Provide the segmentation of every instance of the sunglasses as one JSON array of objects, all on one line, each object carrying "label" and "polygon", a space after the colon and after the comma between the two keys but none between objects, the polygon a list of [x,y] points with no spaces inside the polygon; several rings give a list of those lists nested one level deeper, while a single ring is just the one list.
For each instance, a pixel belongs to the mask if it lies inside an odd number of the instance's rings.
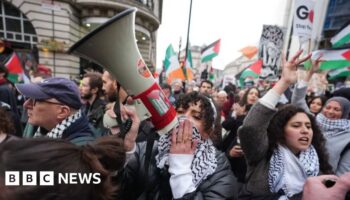
[{"label": "sunglasses", "polygon": [[26,98],[25,97],[25,101],[27,101],[33,106],[35,106],[37,102],[43,102],[51,104],[60,105],[64,105],[64,104],[57,102],[53,102],[48,100],[42,99]]}]

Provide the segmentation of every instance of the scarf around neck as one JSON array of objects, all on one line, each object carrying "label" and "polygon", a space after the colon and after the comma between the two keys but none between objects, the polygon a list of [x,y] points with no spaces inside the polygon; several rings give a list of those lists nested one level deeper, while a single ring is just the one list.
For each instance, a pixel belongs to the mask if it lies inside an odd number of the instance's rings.
[{"label": "scarf around neck", "polygon": [[329,119],[326,117],[321,113],[319,113],[316,117],[317,122],[321,129],[323,134],[326,138],[332,137],[343,134],[350,133],[350,120],[346,119]]},{"label": "scarf around neck", "polygon": [[[79,111],[65,119],[60,123],[58,124],[46,134],[46,137],[51,138],[62,138],[63,133],[69,126],[80,118],[82,117],[82,112],[80,109]],[[35,138],[44,136],[40,131],[40,126],[39,128],[36,132],[33,137]]]},{"label": "scarf around neck", "polygon": [[[208,176],[214,173],[217,167],[216,150],[211,140],[210,139],[202,140],[199,131],[193,126],[192,140],[196,140],[199,141],[197,146],[191,166],[192,175],[193,179],[192,179],[195,186],[197,188],[201,182],[205,180]],[[156,157],[157,165],[158,168],[162,169],[168,164],[169,152],[171,144],[171,131],[167,132],[169,133],[164,134],[159,138],[158,147],[158,153]]]},{"label": "scarf around neck", "polygon": [[301,151],[299,157],[297,157],[286,147],[278,144],[278,148],[275,149],[272,156],[270,160],[268,179],[269,187],[271,192],[278,193],[282,189],[286,197],[290,197],[295,194],[299,193],[303,190],[303,186],[307,178],[311,176],[317,176],[319,173],[319,161],[317,153],[315,149],[312,145],[305,151]]}]

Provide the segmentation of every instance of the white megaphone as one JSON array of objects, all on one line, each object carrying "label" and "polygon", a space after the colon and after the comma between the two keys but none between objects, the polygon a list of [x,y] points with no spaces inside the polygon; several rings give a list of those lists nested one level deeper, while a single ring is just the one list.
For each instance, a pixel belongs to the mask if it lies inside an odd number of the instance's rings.
[{"label": "white megaphone", "polygon": [[106,70],[110,72],[134,99],[137,103],[141,101],[144,106],[136,106],[138,114],[143,113],[147,113],[159,134],[167,133],[177,124],[176,111],[162,91],[143,60],[136,44],[135,31],[135,18],[136,8],[132,8],[118,14],[88,34],[73,45],[69,50],[69,52],[85,58],[103,66]]}]

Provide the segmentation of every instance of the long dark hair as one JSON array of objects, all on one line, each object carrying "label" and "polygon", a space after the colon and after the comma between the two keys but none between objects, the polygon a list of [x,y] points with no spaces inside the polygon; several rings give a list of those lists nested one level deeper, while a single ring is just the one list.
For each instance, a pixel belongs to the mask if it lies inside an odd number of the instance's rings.
[{"label": "long dark hair", "polygon": [[301,108],[297,107],[293,105],[286,105],[279,110],[274,116],[270,122],[267,130],[268,134],[269,144],[269,151],[268,156],[270,157],[272,154],[274,149],[276,149],[278,144],[286,144],[284,133],[284,129],[289,120],[298,113],[303,113],[307,115],[310,120],[313,133],[312,144],[316,150],[319,159],[321,172],[326,173],[332,173],[332,168],[328,162],[328,155],[327,151],[325,147],[325,139],[316,122],[315,118],[311,114],[307,113]]},{"label": "long dark hair", "polygon": [[[116,196],[117,187],[111,179],[114,172],[123,168],[125,161],[125,153],[122,141],[115,136],[107,136],[97,139],[95,143],[90,144],[80,147],[66,141],[55,139],[42,138],[38,139],[25,139],[7,142],[0,149],[0,179],[4,179],[5,171],[35,171],[38,173],[41,171],[54,171],[55,175],[54,186],[47,187],[43,186],[16,186],[7,188],[3,185],[3,181],[0,182],[0,199],[42,200],[51,199],[59,200],[74,199],[97,200],[112,200]],[[57,173],[73,173],[100,173],[101,183],[97,184],[57,184]]]},{"label": "long dark hair", "polygon": [[203,95],[198,92],[194,91],[187,94],[184,94],[180,96],[175,105],[176,109],[181,108],[187,110],[192,103],[196,104],[201,101],[201,105],[200,107],[204,121],[204,130],[208,132],[209,133],[209,137],[213,140],[214,144],[217,145],[221,142],[221,133],[220,112],[215,104],[214,104],[216,111],[216,115],[214,119],[214,111],[210,102],[210,101],[214,102],[208,98],[211,98],[204,95]]},{"label": "long dark hair", "polygon": [[247,89],[242,97],[242,98],[239,103],[241,106],[248,105],[248,95],[251,90],[254,89],[258,91],[258,98],[260,98],[260,94],[261,96],[259,89],[256,87],[252,87],[248,89]]},{"label": "long dark hair", "polygon": [[315,96],[311,97],[307,103],[308,107],[310,108],[311,103],[316,99],[320,99],[322,104],[320,111],[317,113],[313,113],[316,114],[318,114],[320,112],[321,112],[321,111],[327,100],[327,97],[323,96]]}]

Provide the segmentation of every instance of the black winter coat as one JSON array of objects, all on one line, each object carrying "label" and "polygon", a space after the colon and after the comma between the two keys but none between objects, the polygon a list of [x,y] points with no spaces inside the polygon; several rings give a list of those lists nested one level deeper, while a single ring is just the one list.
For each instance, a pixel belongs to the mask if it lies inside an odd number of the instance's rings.
[{"label": "black winter coat", "polygon": [[[150,157],[149,162],[148,178],[146,178],[145,168],[146,142],[137,143],[136,151],[130,160],[122,173],[120,182],[121,186],[119,191],[122,195],[117,199],[140,200],[168,200],[173,199],[169,181],[170,175],[166,169],[162,170],[156,167],[155,155],[157,154],[157,142],[154,143],[152,154]],[[223,152],[217,151],[216,160],[217,158],[217,167],[216,171],[199,185],[196,191],[187,194],[181,199],[202,200],[219,200],[234,199],[234,194],[237,193],[236,188],[237,188],[236,181],[231,171],[229,163]]]}]

